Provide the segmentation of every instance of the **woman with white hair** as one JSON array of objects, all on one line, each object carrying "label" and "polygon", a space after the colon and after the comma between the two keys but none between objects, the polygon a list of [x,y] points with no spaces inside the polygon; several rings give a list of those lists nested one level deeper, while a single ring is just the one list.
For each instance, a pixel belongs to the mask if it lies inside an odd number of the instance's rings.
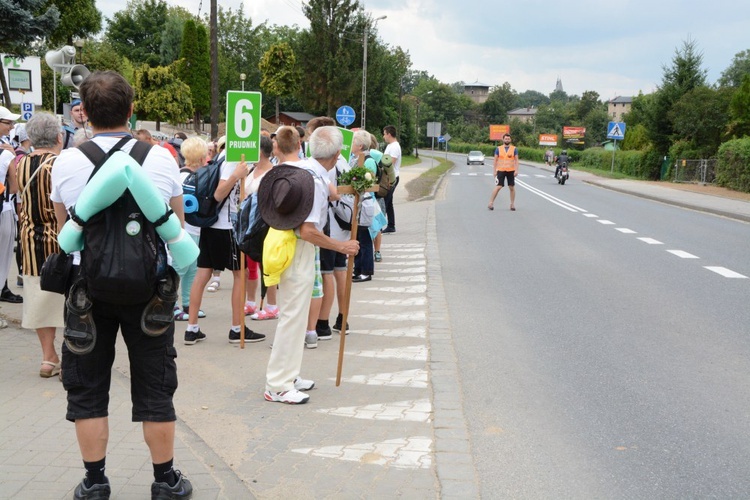
[{"label": "woman with white hair", "polygon": [[22,328],[36,329],[41,346],[43,358],[39,373],[42,378],[54,377],[60,373],[60,360],[54,344],[57,327],[64,327],[64,295],[43,291],[40,286],[40,273],[42,265],[49,255],[60,252],[57,240],[58,227],[51,199],[51,171],[57,156],[63,148],[63,134],[57,117],[48,113],[35,113],[26,125],[26,131],[34,151],[22,158],[18,164],[17,174],[20,196],[20,238],[23,261],[24,300],[23,305]]}]

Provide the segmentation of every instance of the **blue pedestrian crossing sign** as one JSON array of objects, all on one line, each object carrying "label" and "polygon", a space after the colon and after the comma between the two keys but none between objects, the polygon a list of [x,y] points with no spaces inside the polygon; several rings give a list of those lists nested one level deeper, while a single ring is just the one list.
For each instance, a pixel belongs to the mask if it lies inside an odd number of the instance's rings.
[{"label": "blue pedestrian crossing sign", "polygon": [[346,105],[339,107],[336,113],[336,119],[339,124],[346,127],[352,124],[355,120],[356,114],[353,108],[349,106]]},{"label": "blue pedestrian crossing sign", "polygon": [[624,122],[609,122],[607,130],[607,138],[612,139],[619,140],[623,140],[625,135],[626,125]]}]

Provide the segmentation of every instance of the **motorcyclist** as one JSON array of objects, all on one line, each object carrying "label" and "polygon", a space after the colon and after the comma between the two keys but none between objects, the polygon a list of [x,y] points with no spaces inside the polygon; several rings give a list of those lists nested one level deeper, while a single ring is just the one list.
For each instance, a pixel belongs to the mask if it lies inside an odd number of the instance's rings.
[{"label": "motorcyclist", "polygon": [[560,155],[556,158],[557,166],[555,172],[555,177],[557,177],[563,165],[567,166],[570,162],[570,160],[566,150],[562,150]]}]

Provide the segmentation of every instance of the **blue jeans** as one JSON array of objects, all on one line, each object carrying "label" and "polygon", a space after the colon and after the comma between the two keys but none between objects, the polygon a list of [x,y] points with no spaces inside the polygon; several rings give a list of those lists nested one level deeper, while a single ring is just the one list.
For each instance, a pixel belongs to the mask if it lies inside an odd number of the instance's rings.
[{"label": "blue jeans", "polygon": [[360,249],[354,260],[353,273],[356,275],[364,274],[365,275],[370,275],[374,274],[374,254],[373,243],[369,231],[368,226],[358,226],[357,239],[360,244]]}]

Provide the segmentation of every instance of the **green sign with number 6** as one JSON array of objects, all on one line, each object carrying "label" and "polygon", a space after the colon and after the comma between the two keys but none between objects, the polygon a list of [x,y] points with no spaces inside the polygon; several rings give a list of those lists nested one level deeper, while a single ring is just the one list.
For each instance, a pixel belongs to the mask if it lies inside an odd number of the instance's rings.
[{"label": "green sign with number 6", "polygon": [[226,161],[231,162],[241,162],[241,155],[245,154],[245,161],[249,163],[259,162],[260,156],[260,139],[262,94],[258,92],[227,91],[226,126]]}]

